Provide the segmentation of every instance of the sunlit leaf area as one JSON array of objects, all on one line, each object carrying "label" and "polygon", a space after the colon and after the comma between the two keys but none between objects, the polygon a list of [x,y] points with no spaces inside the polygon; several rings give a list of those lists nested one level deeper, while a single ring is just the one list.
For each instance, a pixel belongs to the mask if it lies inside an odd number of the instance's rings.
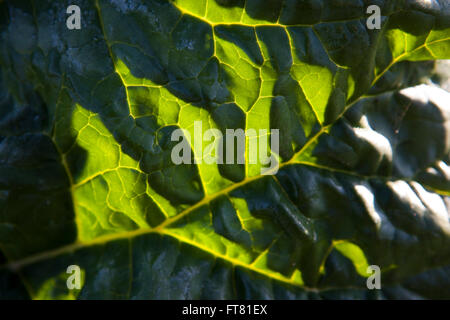
[{"label": "sunlit leaf area", "polygon": [[[450,63],[450,5],[448,1],[393,0],[0,0],[0,299],[450,299]],[[201,123],[200,135],[210,131],[225,134],[229,129],[253,132],[226,162],[208,161],[209,145],[188,139],[189,161],[173,162],[174,132],[196,137],[197,123]],[[263,141],[276,169],[267,169],[267,163],[257,159],[256,141]],[[368,28],[369,5],[380,7],[380,28]],[[79,7],[79,29],[70,27],[68,6]],[[372,266],[378,267],[380,288],[369,287]],[[76,288],[71,287],[69,265],[81,275]]]}]

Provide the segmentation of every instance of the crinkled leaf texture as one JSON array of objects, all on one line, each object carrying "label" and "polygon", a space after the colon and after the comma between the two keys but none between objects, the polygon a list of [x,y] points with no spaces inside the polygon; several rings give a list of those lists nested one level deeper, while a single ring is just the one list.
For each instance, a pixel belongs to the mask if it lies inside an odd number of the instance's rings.
[{"label": "crinkled leaf texture", "polygon": [[[449,1],[283,0],[69,0],[0,1],[0,179],[0,297],[46,299],[191,299],[450,298],[450,239],[449,208],[450,93],[434,85],[417,85],[429,65],[420,61],[450,58]],[[280,129],[279,170],[276,175],[261,175],[261,164],[250,164],[245,151],[246,164],[173,164],[171,133],[178,127],[192,133],[194,120],[203,120],[203,129]],[[373,3],[382,8],[381,30],[366,29],[366,8]],[[82,272],[82,289],[69,291],[66,286],[68,265],[79,265]],[[81,30],[66,29],[66,9],[71,3],[81,7]],[[366,285],[368,265],[380,266],[382,290],[369,290]]]}]

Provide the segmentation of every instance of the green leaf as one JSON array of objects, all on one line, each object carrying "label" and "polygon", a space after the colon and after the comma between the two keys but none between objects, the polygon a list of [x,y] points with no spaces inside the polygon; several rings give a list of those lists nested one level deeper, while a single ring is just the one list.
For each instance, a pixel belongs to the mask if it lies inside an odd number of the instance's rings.
[{"label": "green leaf", "polygon": [[[430,64],[421,61],[450,58],[450,14],[447,4],[426,5],[423,1],[376,1],[382,10],[382,29],[366,29],[368,1],[159,0],[33,1],[0,1],[0,265],[0,298],[65,299],[188,299],[421,298],[449,298],[450,186],[450,116],[449,93],[433,84],[416,86],[430,71]],[[215,127],[223,133],[228,129],[280,130],[279,171],[274,175],[261,175],[264,164],[251,162],[250,138],[246,138],[245,164],[173,164],[171,133],[180,128],[194,137],[194,121],[202,121],[202,132]],[[66,9],[69,4],[79,5],[82,15],[80,31],[66,28]],[[66,285],[69,265],[80,265],[83,278],[81,290],[69,290]],[[382,291],[366,289],[368,265],[380,266]],[[190,141],[194,159],[204,159],[206,146],[198,148]]]}]

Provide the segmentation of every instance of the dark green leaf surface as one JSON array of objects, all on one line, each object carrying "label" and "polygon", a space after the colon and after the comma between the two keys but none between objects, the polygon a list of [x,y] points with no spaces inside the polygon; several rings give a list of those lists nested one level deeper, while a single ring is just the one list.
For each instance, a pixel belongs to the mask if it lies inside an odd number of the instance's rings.
[{"label": "dark green leaf surface", "polygon": [[[67,299],[184,299],[423,298],[449,298],[450,234],[449,209],[450,93],[434,85],[416,85],[431,66],[417,61],[450,59],[450,13],[447,1],[375,1],[382,9],[382,30],[367,30],[365,10],[371,1],[292,0],[276,1],[163,0],[31,1],[0,1],[0,264],[0,298]],[[203,121],[203,129],[280,129],[279,171],[274,175],[261,175],[262,163],[251,164],[247,145],[244,164],[174,164],[170,157],[172,148],[171,133],[179,127],[193,134],[194,121]],[[66,286],[68,265],[80,265],[83,275],[82,290],[69,291]],[[367,266],[373,264],[381,266],[382,291],[366,289]],[[82,11],[81,30],[66,29],[66,7],[76,3]]]}]

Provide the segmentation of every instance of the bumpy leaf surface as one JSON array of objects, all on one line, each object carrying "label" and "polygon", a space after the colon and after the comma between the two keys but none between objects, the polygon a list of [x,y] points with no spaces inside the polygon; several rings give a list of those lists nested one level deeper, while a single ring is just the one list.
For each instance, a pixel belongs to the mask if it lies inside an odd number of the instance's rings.
[{"label": "bumpy leaf surface", "polygon": [[[318,0],[115,0],[36,1],[0,1],[0,298],[87,299],[247,298],[252,299],[345,298],[450,298],[450,168],[450,94],[435,85],[417,85],[422,71],[430,67],[416,61],[450,59],[450,8],[448,1]],[[194,121],[201,121],[206,129],[280,129],[279,170],[275,175],[261,175],[262,163],[251,164],[247,140],[244,164],[173,164],[171,134],[177,127],[193,134]],[[366,8],[374,3],[382,8],[381,30],[366,28]],[[68,30],[66,9],[71,3],[81,7],[81,30]],[[79,265],[82,271],[82,289],[67,290],[68,265]],[[382,290],[367,290],[368,265],[380,265]]]}]

